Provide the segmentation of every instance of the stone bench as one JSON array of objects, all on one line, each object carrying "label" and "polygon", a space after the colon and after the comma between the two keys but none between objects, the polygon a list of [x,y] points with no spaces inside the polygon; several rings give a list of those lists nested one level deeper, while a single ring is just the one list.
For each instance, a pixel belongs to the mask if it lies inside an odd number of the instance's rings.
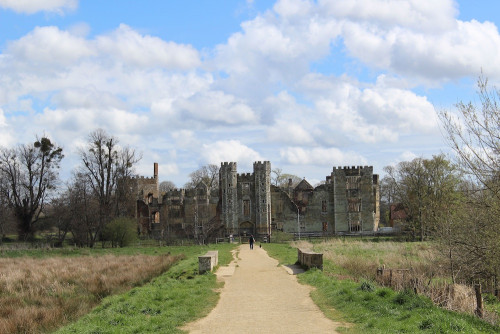
[{"label": "stone bench", "polygon": [[308,249],[302,249],[298,248],[298,261],[300,265],[309,269],[310,268],[318,268],[322,270],[323,268],[323,254],[314,252]]},{"label": "stone bench", "polygon": [[202,274],[208,271],[212,271],[212,270],[218,263],[218,251],[208,251],[207,253],[203,255],[198,257],[199,265],[199,274]]}]

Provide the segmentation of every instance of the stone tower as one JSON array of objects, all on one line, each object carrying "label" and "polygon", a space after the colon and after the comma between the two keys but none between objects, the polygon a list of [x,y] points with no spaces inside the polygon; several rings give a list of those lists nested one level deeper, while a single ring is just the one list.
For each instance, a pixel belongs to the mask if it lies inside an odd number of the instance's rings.
[{"label": "stone tower", "polygon": [[238,215],[237,180],[237,162],[222,162],[219,172],[219,188],[221,203],[221,220],[226,229],[226,234],[236,234],[238,230]]},{"label": "stone tower", "polygon": [[253,167],[254,169],[254,185],[255,193],[254,197],[255,203],[255,218],[256,234],[270,234],[271,218],[271,195],[270,191],[271,179],[271,165],[269,161],[265,161],[261,162],[259,161],[254,163]]},{"label": "stone tower", "polygon": [[349,233],[359,233],[363,231],[377,231],[380,217],[379,198],[379,190],[378,175],[373,175],[373,166],[353,166],[351,167],[345,167],[333,168],[331,175],[334,204],[334,215],[335,233],[338,231],[345,231]]}]

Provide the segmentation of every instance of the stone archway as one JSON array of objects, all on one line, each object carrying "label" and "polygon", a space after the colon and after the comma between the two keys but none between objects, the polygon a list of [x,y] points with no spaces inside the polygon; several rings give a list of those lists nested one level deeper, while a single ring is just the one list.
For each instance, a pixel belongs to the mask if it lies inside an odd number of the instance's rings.
[{"label": "stone archway", "polygon": [[255,232],[255,226],[252,222],[248,221],[246,221],[239,224],[239,235],[242,236],[249,235],[253,235]]}]

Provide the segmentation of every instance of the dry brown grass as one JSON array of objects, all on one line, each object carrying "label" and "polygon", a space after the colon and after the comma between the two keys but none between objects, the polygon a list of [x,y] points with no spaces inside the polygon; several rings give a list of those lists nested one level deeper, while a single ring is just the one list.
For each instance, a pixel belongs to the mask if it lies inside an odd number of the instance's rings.
[{"label": "dry brown grass", "polygon": [[132,287],[143,283],[167,270],[178,259],[170,255],[156,256],[141,255],[129,256],[122,256],[107,255],[98,257],[82,257],[66,258],[58,257],[42,259],[26,258],[0,258],[0,333],[33,333],[46,332],[71,321],[86,313],[98,303],[103,297],[128,290]]}]

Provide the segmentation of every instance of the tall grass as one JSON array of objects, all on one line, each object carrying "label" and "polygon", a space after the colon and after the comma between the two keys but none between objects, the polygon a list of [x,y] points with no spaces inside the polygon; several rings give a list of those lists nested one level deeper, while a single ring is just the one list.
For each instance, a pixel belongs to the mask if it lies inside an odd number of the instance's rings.
[{"label": "tall grass", "polygon": [[134,288],[126,293],[105,298],[100,305],[91,312],[72,324],[60,329],[57,333],[74,333],[83,334],[98,333],[102,334],[109,333],[182,333],[179,327],[189,322],[206,315],[217,303],[219,296],[217,290],[220,286],[213,273],[198,275],[198,255],[202,255],[208,250],[219,249],[219,265],[226,265],[232,260],[231,250],[237,246],[230,244],[219,244],[217,245],[180,247],[172,250],[176,252],[181,250],[187,257],[183,260],[178,262],[169,270],[143,286]]},{"label": "tall grass", "polygon": [[[433,243],[429,242],[412,243],[402,242],[375,242],[371,240],[356,240],[335,239],[315,244],[302,245],[302,247],[310,247],[324,254],[324,258],[332,265],[329,272],[349,276],[355,280],[364,280],[375,281],[384,286],[388,286],[398,291],[411,290],[429,297],[436,305],[449,310],[470,314],[474,314],[476,307],[475,292],[471,286],[460,284],[452,284],[448,276],[444,259]],[[493,323],[498,323],[498,315],[494,312],[488,312],[486,318]],[[378,268],[384,269],[377,273]]]},{"label": "tall grass", "polygon": [[0,326],[0,333],[25,333],[46,332],[71,321],[86,313],[100,302],[106,296],[124,291],[141,284],[164,272],[182,257],[167,255],[155,256],[141,255],[127,256],[105,255],[97,257],[93,256],[72,257],[32,258],[25,257],[15,258],[0,258]]}]

